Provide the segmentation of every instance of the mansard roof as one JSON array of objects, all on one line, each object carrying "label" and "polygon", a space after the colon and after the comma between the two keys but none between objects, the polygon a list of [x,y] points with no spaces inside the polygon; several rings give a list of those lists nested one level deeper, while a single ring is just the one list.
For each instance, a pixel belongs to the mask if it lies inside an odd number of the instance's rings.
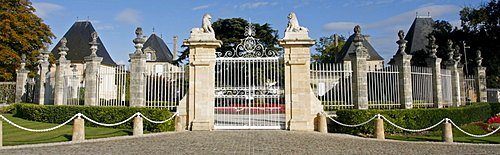
[{"label": "mansard roof", "polygon": [[[64,36],[67,40],[66,46],[70,49],[67,53],[66,58],[72,62],[79,62],[83,63],[86,56],[90,56],[91,52],[89,42],[93,41],[92,40],[91,33],[95,31],[95,30],[90,21],[76,21],[72,26],[66,33]],[[102,63],[109,65],[116,66],[116,63],[110,56],[104,45],[98,36],[97,41],[99,44],[98,49],[96,52],[97,56],[103,57]],[[61,46],[60,40],[56,45],[51,51],[57,60],[60,57],[58,48]]]},{"label": "mansard roof", "polygon": [[[336,61],[338,63],[344,61],[350,61],[349,53],[353,53],[355,49],[354,43],[353,39],[354,41],[355,33],[348,38],[348,39],[339,53],[339,56]],[[362,43],[364,47],[368,50],[368,55],[369,53],[370,57],[368,60],[384,60],[372,46],[368,40],[363,35],[363,41]]]},{"label": "mansard roof", "polygon": [[144,44],[142,50],[144,51],[147,47],[154,49],[156,57],[156,60],[154,61],[164,61],[171,62],[173,61],[173,57],[171,52],[165,43],[162,38],[157,35],[153,33],[147,40]]}]

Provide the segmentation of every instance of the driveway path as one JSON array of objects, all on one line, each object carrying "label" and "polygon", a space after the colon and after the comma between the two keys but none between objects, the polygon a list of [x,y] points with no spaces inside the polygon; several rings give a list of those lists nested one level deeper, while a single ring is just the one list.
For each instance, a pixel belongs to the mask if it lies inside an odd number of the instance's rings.
[{"label": "driveway path", "polygon": [[363,138],[350,135],[312,132],[297,132],[278,130],[267,130],[263,131],[255,130],[236,130],[234,131],[210,131],[174,132],[154,134],[149,134],[137,137],[129,136],[92,140],[87,140],[83,142],[69,142],[33,145],[11,146],[7,146],[0,148],[0,154],[114,154],[316,154],[320,155],[333,154],[500,154],[500,145],[496,144],[474,144],[431,142],[408,142],[389,140],[379,140],[371,138]]}]

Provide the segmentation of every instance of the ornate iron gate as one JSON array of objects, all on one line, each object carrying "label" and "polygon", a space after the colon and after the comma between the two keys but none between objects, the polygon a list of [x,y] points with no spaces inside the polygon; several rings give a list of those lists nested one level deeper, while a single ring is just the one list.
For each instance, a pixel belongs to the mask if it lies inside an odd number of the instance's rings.
[{"label": "ornate iron gate", "polygon": [[283,83],[282,70],[283,64],[281,60],[279,52],[267,50],[263,45],[259,43],[259,39],[253,38],[255,34],[254,26],[250,24],[245,29],[245,39],[241,39],[241,43],[237,45],[233,51],[222,52],[218,52],[216,60],[215,69],[216,80],[215,85],[215,129],[284,129],[285,125],[285,108],[282,88],[281,83]]}]

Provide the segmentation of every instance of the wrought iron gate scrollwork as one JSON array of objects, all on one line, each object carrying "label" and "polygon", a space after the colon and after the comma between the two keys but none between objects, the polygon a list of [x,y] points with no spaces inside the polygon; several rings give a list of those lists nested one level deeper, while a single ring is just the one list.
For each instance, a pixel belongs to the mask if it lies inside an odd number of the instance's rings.
[{"label": "wrought iron gate scrollwork", "polygon": [[285,124],[285,108],[283,100],[283,93],[281,85],[281,78],[280,68],[284,66],[280,62],[280,52],[268,50],[260,43],[259,39],[255,38],[255,27],[250,24],[244,28],[246,38],[242,39],[240,43],[234,47],[232,51],[216,52],[216,60],[215,71],[216,77],[215,100],[215,129],[283,129]]}]

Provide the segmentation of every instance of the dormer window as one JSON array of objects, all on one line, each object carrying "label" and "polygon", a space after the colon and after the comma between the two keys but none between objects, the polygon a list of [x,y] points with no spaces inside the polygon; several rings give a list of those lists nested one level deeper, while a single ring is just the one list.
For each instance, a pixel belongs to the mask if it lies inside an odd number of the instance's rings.
[{"label": "dormer window", "polygon": [[150,47],[148,47],[144,49],[144,52],[147,56],[147,61],[156,61],[156,53],[154,49]]}]

